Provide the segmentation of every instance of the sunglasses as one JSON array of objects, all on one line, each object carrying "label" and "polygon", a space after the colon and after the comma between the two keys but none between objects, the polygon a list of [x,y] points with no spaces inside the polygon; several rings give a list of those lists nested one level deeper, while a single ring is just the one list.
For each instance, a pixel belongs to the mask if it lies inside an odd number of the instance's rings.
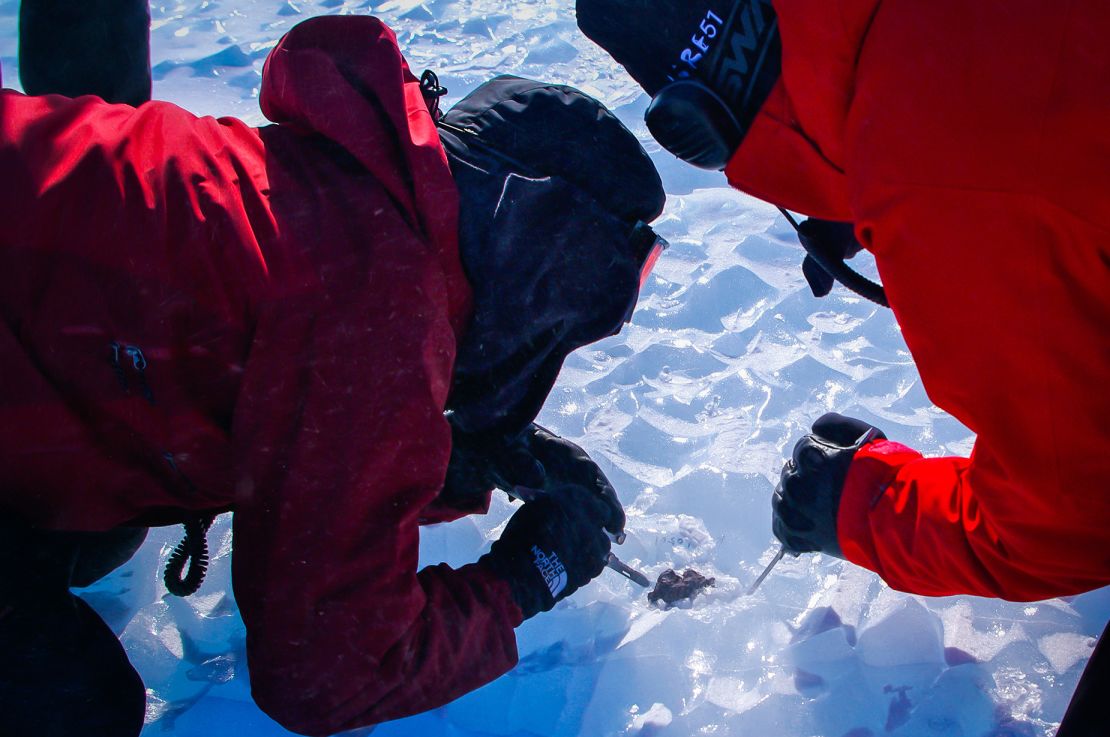
[{"label": "sunglasses", "polygon": [[669,243],[655,232],[651,227],[642,221],[637,221],[629,238],[631,250],[641,264],[640,271],[639,288],[642,290],[662,253],[669,247]]}]

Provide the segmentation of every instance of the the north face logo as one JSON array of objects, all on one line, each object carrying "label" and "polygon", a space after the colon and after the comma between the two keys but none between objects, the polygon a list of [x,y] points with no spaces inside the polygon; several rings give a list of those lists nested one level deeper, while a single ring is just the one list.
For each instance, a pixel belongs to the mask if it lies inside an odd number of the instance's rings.
[{"label": "the north face logo", "polygon": [[568,579],[565,567],[554,552],[546,553],[537,546],[533,546],[534,564],[540,573],[553,597],[557,597],[566,587]]}]

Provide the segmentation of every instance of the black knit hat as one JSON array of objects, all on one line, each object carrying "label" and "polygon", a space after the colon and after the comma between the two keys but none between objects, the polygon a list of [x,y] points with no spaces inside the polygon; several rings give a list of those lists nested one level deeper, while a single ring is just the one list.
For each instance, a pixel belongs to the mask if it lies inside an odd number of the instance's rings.
[{"label": "black knit hat", "polygon": [[692,73],[697,64],[698,56],[705,53],[719,35],[737,0],[698,0],[692,3],[685,0],[577,0],[576,7],[578,26],[586,36],[610,53],[652,97],[670,81]]}]

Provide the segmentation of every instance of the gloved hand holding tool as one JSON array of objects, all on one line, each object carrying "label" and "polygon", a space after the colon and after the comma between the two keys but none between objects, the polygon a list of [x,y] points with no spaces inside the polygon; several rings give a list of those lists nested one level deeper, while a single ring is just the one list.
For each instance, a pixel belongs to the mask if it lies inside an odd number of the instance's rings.
[{"label": "gloved hand holding tool", "polygon": [[605,502],[583,486],[565,483],[549,492],[539,492],[513,515],[499,540],[494,543],[490,552],[478,561],[509,584],[514,598],[526,620],[541,611],[546,611],[600,574],[607,564],[611,542],[604,528],[610,512]]},{"label": "gloved hand holding tool", "polygon": [[752,594],[786,553],[820,552],[843,558],[837,535],[837,518],[841,496],[850,465],[857,451],[874,440],[887,438],[882,431],[866,422],[834,413],[827,413],[814,422],[811,432],[796,443],[790,460],[786,461],[772,499],[772,531],[782,544],[782,548],[749,590]]},{"label": "gloved hand holding tool", "polygon": [[[603,503],[605,507],[604,526],[618,545],[624,542],[625,513],[614,488],[597,465],[582,448],[552,433],[539,425],[533,424],[522,434],[521,439],[530,456],[541,464],[544,475],[543,486],[531,486],[551,495],[558,495],[569,486],[582,487]],[[513,484],[505,490],[517,495],[514,488],[530,486],[524,481],[504,478],[503,481]]]},{"label": "gloved hand holding tool", "polygon": [[[533,423],[515,438],[476,436],[454,430],[452,456],[444,492],[463,497],[481,494],[493,487],[502,489],[512,497],[528,502],[537,502],[544,498],[580,505],[585,497],[601,503],[601,524],[612,542],[623,543],[625,518],[623,508],[611,483],[583,449]],[[644,575],[620,561],[611,551],[605,561],[609,567],[641,586],[647,587],[651,584]]]},{"label": "gloved hand holding tool", "polygon": [[[544,494],[559,495],[558,486],[572,485],[587,489],[605,504],[607,512],[604,526],[613,542],[621,545],[624,541],[625,513],[614,488],[601,470],[582,448],[552,433],[541,426],[533,424],[523,436],[526,445],[532,456],[541,463],[545,472]],[[645,575],[622,562],[614,553],[609,552],[607,562],[608,567],[642,587],[650,587],[650,582]],[[527,500],[528,491],[523,484],[518,483],[510,490],[511,494]]]}]

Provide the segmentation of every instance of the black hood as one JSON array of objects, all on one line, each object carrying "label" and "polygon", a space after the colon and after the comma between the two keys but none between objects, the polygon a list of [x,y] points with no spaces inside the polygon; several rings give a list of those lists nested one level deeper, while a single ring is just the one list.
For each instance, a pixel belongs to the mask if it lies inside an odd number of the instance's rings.
[{"label": "black hood", "polygon": [[455,425],[465,432],[515,435],[534,419],[554,383],[565,358],[572,350],[618,332],[633,310],[638,294],[641,267],[656,238],[646,223],[658,217],[666,200],[657,172],[635,137],[599,102],[572,88],[502,75],[481,86],[446,113],[439,122],[441,136],[460,195],[460,256],[474,295],[474,314],[458,350],[453,388],[448,404]]}]

